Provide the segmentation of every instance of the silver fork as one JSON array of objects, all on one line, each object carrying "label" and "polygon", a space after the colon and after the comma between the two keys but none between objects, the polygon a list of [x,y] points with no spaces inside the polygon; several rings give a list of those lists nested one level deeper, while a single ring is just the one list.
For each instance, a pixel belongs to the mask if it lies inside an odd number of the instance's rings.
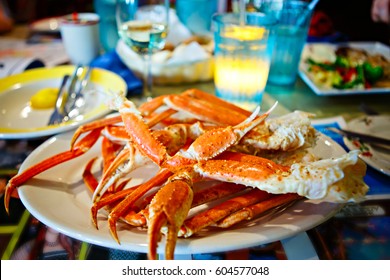
[{"label": "silver fork", "polygon": [[61,122],[65,116],[64,108],[66,96],[65,87],[70,76],[69,75],[65,75],[62,81],[59,89],[58,92],[54,110],[49,119],[48,124],[49,125],[57,124]]},{"label": "silver fork", "polygon": [[[84,71],[84,67],[78,64],[73,72],[71,78],[69,75],[65,75],[60,87],[57,98],[54,111],[50,117],[48,125],[58,124],[67,121],[76,116],[79,112],[79,110],[75,111],[76,101],[78,100],[78,107],[83,105],[79,105],[84,99],[82,93],[84,89],[89,78],[90,67],[82,80],[81,79],[82,75]],[[69,84],[69,86],[65,85]],[[78,87],[76,91],[77,85]]]},{"label": "silver fork", "polygon": [[74,117],[78,116],[80,114],[80,110],[85,104],[85,99],[84,95],[85,89],[90,79],[90,75],[92,70],[92,67],[87,67],[86,70],[83,67],[81,72],[78,76],[80,79],[84,72],[86,72],[81,80],[81,82],[79,78],[77,82],[78,83],[78,87],[76,90],[76,84],[72,92],[69,92],[69,96],[68,100],[66,104],[67,117],[65,118],[71,119]]}]

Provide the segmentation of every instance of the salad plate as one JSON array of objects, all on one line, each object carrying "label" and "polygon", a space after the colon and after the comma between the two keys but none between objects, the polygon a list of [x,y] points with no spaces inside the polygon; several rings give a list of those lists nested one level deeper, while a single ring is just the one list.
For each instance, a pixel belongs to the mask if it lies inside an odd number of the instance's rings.
[{"label": "salad plate", "polygon": [[[334,70],[325,71],[321,73],[321,77],[317,76],[317,78],[310,70],[310,64],[308,60],[319,62],[332,62],[336,60],[336,50],[340,47],[347,47],[366,52],[369,56],[376,55],[380,55],[386,59],[389,66],[390,62],[390,48],[387,46],[379,42],[352,42],[348,43],[333,44],[329,43],[310,43],[306,44],[302,53],[299,69],[299,74],[303,81],[312,89],[314,93],[320,96],[335,96],[342,95],[365,94],[386,94],[390,93],[390,80],[384,85],[377,86],[375,83],[369,86],[363,84],[350,87],[336,87],[331,85],[329,81],[333,78],[325,78],[325,76],[329,77]],[[343,80],[346,77],[342,77]]]},{"label": "salad plate", "polygon": [[[91,149],[81,156],[45,171],[18,188],[20,199],[32,215],[48,226],[78,240],[108,248],[142,252],[148,252],[148,243],[147,230],[140,228],[122,225],[118,226],[118,235],[120,244],[115,241],[109,231],[106,214],[101,212],[98,216],[99,230],[91,222],[90,211],[92,195],[85,186],[82,179],[82,173],[86,163],[91,159],[100,154],[100,140]],[[177,241],[175,254],[183,254],[208,253],[235,250],[268,243],[290,237],[319,225],[335,215],[345,204],[322,202],[311,200],[301,200],[288,207],[284,207],[259,218],[231,228],[226,230],[216,229],[206,229],[189,238],[181,238]],[[21,166],[21,171],[40,161],[69,148],[73,133],[67,132],[50,138],[30,154]],[[344,149],[329,137],[322,134],[312,152],[322,158],[336,157],[346,153]],[[152,177],[157,171],[156,165],[146,165],[131,173],[131,184],[137,185]],[[161,243],[158,248],[158,253],[163,253],[165,245]]]},{"label": "salad plate", "polygon": [[[343,140],[348,149],[353,150],[357,149],[361,151],[360,158],[365,161],[368,165],[381,172],[385,174],[390,176],[390,150],[373,144],[365,143],[356,139],[350,139],[344,136]],[[387,139],[390,139],[390,116],[382,115],[377,116],[366,116],[358,118],[352,120],[347,124],[350,131],[358,132],[380,137]]]},{"label": "salad plate", "polygon": [[106,104],[107,99],[106,92],[114,91],[127,91],[127,86],[124,80],[119,76],[113,72],[98,68],[94,68],[91,74],[91,79],[85,91],[86,104],[81,114],[77,116],[69,121],[55,125],[48,125],[49,118],[55,108],[50,107],[46,108],[34,108],[32,101],[34,95],[43,90],[56,90],[59,86],[65,74],[71,74],[75,66],[69,65],[50,68],[36,68],[17,74],[0,79],[0,139],[27,139],[48,136],[74,129],[83,124],[103,116],[107,114],[111,111]]}]

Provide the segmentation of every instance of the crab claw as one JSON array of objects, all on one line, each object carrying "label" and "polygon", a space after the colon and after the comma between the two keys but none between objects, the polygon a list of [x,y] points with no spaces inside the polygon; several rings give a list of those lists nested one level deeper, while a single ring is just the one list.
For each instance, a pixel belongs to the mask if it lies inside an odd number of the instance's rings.
[{"label": "crab claw", "polygon": [[165,226],[167,226],[167,237],[165,251],[165,258],[171,261],[174,257],[174,251],[176,244],[178,232],[184,221],[190,209],[193,197],[193,193],[190,181],[181,179],[168,182],[165,186],[158,191],[151,203],[149,209],[150,217],[148,230],[149,242],[149,249],[148,258],[153,260],[156,259],[158,243],[161,238],[161,229]]},{"label": "crab claw", "polygon": [[167,180],[172,174],[168,169],[162,169],[157,175],[139,186],[132,192],[128,195],[119,203],[114,207],[108,216],[109,229],[112,236],[119,244],[119,240],[116,228],[116,223],[121,217],[125,216],[128,211],[133,207],[135,202],[139,199],[146,193],[153,188],[164,184]]},{"label": "crab claw", "polygon": [[261,124],[270,114],[274,110],[278,103],[277,101],[268,111],[259,116],[258,116],[260,109],[258,106],[255,110],[245,121],[235,126],[229,126],[208,131],[197,138],[186,151],[182,152],[182,155],[186,158],[193,159],[199,161],[211,159],[222,153],[232,146],[237,144],[245,135],[247,133],[255,127]]}]

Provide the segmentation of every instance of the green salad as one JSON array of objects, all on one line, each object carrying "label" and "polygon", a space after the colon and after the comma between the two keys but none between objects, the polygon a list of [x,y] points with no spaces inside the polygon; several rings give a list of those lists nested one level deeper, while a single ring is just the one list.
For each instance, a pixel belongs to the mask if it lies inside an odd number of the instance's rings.
[{"label": "green salad", "polygon": [[[373,59],[363,51],[349,48],[340,48],[335,51],[335,55],[333,61],[319,61],[312,57],[305,58],[308,66],[307,70],[312,80],[317,84],[323,87],[339,89],[368,89],[372,87],[384,77],[385,66],[381,63],[377,63],[377,59]],[[381,61],[383,61],[384,57],[381,57]]]}]

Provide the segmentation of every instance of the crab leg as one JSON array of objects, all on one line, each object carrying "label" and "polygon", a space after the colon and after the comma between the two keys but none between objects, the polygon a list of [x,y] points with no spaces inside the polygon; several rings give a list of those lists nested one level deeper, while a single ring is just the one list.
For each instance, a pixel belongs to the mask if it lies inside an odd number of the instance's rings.
[{"label": "crab leg", "polygon": [[[277,103],[268,111],[259,117],[257,117],[259,108],[248,118],[243,122],[235,127],[228,127],[220,129],[214,129],[207,132],[195,140],[188,150],[181,155],[173,157],[170,162],[165,146],[155,139],[149,129],[132,103],[125,99],[123,95],[119,95],[113,101],[114,107],[118,108],[122,116],[125,127],[132,140],[138,147],[143,152],[159,166],[168,168],[167,175],[177,167],[177,161],[184,157],[184,161],[191,159],[187,164],[191,163],[191,160],[195,161],[214,157],[236,143],[250,130],[261,123],[272,111],[276,107]],[[127,211],[138,198],[149,190],[149,188],[144,187],[138,189],[115,207],[109,216],[109,225],[111,233],[118,242],[118,239],[115,226],[120,217]],[[158,212],[155,216],[160,218],[155,221],[159,225],[162,217]],[[172,185],[165,185],[163,189],[172,187]],[[139,190],[140,196],[133,196]],[[176,230],[176,229],[172,225],[167,227]],[[168,239],[173,233],[168,232]],[[169,201],[162,201],[160,202],[169,204]],[[210,149],[205,150],[206,146]],[[212,145],[203,145],[206,143]],[[177,232],[173,234],[176,236]]]},{"label": "crab leg", "polygon": [[93,165],[97,159],[97,157],[93,158],[87,163],[87,164],[83,172],[83,173],[82,177],[85,184],[91,193],[93,193],[95,190],[98,184],[98,182],[94,175],[92,174],[91,169]]},{"label": "crab leg", "polygon": [[187,220],[186,220],[181,228],[179,235],[182,236],[187,237],[191,236],[195,233],[208,226],[215,223],[221,219],[229,215],[234,212],[239,210],[246,206],[254,204],[267,199],[273,195],[266,192],[262,191],[258,189],[253,189],[248,192],[242,195],[235,197],[224,202],[216,206],[198,214]]},{"label": "crab leg", "polygon": [[[191,142],[205,132],[215,128],[214,126],[207,126],[200,122],[189,124],[174,124],[167,126],[162,129],[150,131],[153,135],[160,143],[166,147],[168,154],[173,155],[184,146],[190,140]],[[113,141],[128,142],[130,139],[125,127],[121,126],[106,126],[103,132],[105,136]]]},{"label": "crab leg", "polygon": [[[97,159],[97,157],[95,157],[90,160],[87,164],[82,174],[83,180],[90,192],[93,194],[99,184],[98,180],[96,179],[91,170],[93,165]],[[116,192],[119,191],[123,190],[126,185],[131,179],[132,178],[128,178],[120,183],[115,189]],[[111,194],[111,189],[110,192]]]},{"label": "crab leg", "polygon": [[138,227],[142,227],[147,225],[148,213],[148,209],[143,209],[137,213],[134,211],[129,211],[123,218],[124,221],[128,224]]},{"label": "crab leg", "polygon": [[[204,155],[208,156],[205,159],[213,157],[235,144],[249,131],[258,125],[268,117],[277,104],[277,101],[267,112],[257,117],[259,109],[256,110],[249,118],[245,118],[243,122],[235,127],[228,127],[221,129],[217,129],[211,130],[201,136],[193,143],[184,157],[196,160],[202,159]],[[135,107],[133,103],[126,99],[123,95],[118,94],[112,102],[112,106],[117,109],[121,113],[124,125],[131,139],[143,153],[159,166],[164,166],[163,164],[168,158],[166,149],[150,132],[148,125],[144,121],[140,113]],[[212,149],[212,151],[203,155],[199,154],[200,152],[204,151],[207,146],[209,151]],[[210,143],[214,144],[211,146],[209,145],[204,146],[204,142]]]},{"label": "crab leg", "polygon": [[[232,183],[221,182],[221,183],[194,193],[193,200],[191,206],[193,208],[199,205],[216,200],[217,199],[242,191],[246,188],[245,186]],[[158,191],[157,191],[143,199],[142,203],[139,208],[143,209],[139,213],[131,214],[130,215],[126,214],[124,218],[127,222],[133,225],[139,226],[144,225],[149,218],[149,208],[147,208]]]},{"label": "crab leg", "polygon": [[149,116],[156,110],[162,106],[165,105],[174,110],[188,113],[197,119],[224,125],[235,125],[245,120],[251,113],[231,103],[225,101],[211,94],[195,89],[190,89],[178,95],[165,95],[157,97],[143,104],[139,107],[139,111],[145,116]]},{"label": "crab leg", "polygon": [[123,126],[124,125],[107,125],[109,126],[105,126],[103,131],[102,132],[103,135],[108,139],[112,142],[120,143],[123,145],[125,145],[130,139],[126,131]]},{"label": "crab leg", "polygon": [[128,189],[124,189],[115,193],[105,196],[100,200],[94,203],[91,208],[91,216],[93,223],[94,224],[96,228],[98,228],[97,217],[98,210],[106,206],[111,205],[126,197],[137,189],[139,186],[135,187],[129,188]]},{"label": "crab leg", "polygon": [[120,191],[124,190],[125,186],[126,188],[127,183],[129,183],[130,182],[132,178],[129,178],[125,179],[116,186],[115,191],[118,192],[116,191]]},{"label": "crab leg", "polygon": [[172,109],[168,109],[147,119],[147,123],[149,127],[153,127],[154,126],[160,122],[166,119],[170,116],[177,112],[176,110]]},{"label": "crab leg", "polygon": [[248,116],[236,111],[229,108],[226,108],[217,104],[208,102],[203,100],[190,98],[186,96],[180,95],[173,95],[166,97],[165,101],[169,107],[174,109],[178,111],[184,111],[189,114],[196,119],[203,121],[209,122],[220,125],[235,125],[245,120]]},{"label": "crab leg", "polygon": [[120,243],[118,237],[116,229],[116,224],[119,219],[127,213],[129,209],[133,206],[136,201],[140,198],[147,192],[154,187],[158,186],[166,182],[166,180],[173,174],[167,169],[162,169],[156,176],[141,185],[124,199],[113,208],[108,217],[109,228],[112,235],[117,242]]},{"label": "crab leg", "polygon": [[[122,122],[122,117],[119,115],[113,117],[96,121],[90,123],[79,127],[74,134],[71,141],[71,148],[74,144],[80,136],[80,135],[93,129],[105,127],[105,130],[107,130],[107,135],[110,135],[114,139],[124,141],[130,140],[128,134],[124,134],[120,128],[121,126],[114,125]],[[148,120],[147,121],[147,126],[152,127],[162,120],[177,112],[173,109],[169,109],[161,113]]]},{"label": "crab leg", "polygon": [[[112,186],[124,175],[141,166],[149,162],[147,157],[144,157],[134,146],[129,143],[116,157],[115,159],[109,167],[104,168],[103,176],[95,190],[94,195],[94,200],[98,200],[101,195]],[[194,136],[203,133],[204,129],[201,124],[194,124],[192,125],[173,125],[166,129],[154,131],[152,132],[153,136],[165,146],[169,154],[173,154],[175,153],[186,144],[188,137],[196,138]],[[113,127],[106,127],[105,133],[108,133],[116,138],[120,135],[127,134],[123,127],[111,126]],[[113,154],[108,153],[107,157]],[[107,158],[106,157],[103,153],[103,158]],[[124,137],[120,136],[118,137],[122,138]]]},{"label": "crab leg", "polygon": [[[115,158],[110,167],[106,168],[102,178],[99,183],[94,195],[94,199],[98,200],[99,196],[103,195],[106,190],[124,175],[128,173],[136,168],[148,163],[148,158],[143,156],[133,145],[128,144]],[[206,129],[199,123],[189,125],[173,125],[162,130],[153,131],[152,133],[154,137],[166,147],[168,153],[171,154],[175,153],[186,144],[188,138],[196,138],[198,135],[203,133]],[[105,132],[116,135],[116,137],[125,133],[127,134],[123,127],[106,127]],[[107,155],[112,157],[112,152]],[[103,151],[107,151],[106,147]]]},{"label": "crab leg", "polygon": [[211,104],[216,104],[228,110],[229,111],[234,111],[248,117],[252,114],[248,111],[242,108],[215,96],[206,92],[196,89],[189,89],[180,95],[192,97],[193,99],[202,100],[209,102]]},{"label": "crab leg", "polygon": [[227,228],[245,220],[251,220],[256,217],[268,210],[279,206],[302,198],[299,195],[291,193],[286,194],[276,195],[266,200],[244,208],[227,216],[216,223],[216,226],[223,228]]},{"label": "crab leg", "polygon": [[[114,161],[116,152],[120,147],[120,145],[116,144],[104,137],[103,136],[102,144],[102,148],[103,168],[103,172],[110,166],[113,161]],[[95,157],[88,162],[85,168],[82,176],[85,184],[91,192],[93,194],[99,184],[98,180],[96,179],[91,170],[93,165],[97,159],[97,157]]]},{"label": "crab leg", "polygon": [[[139,154],[138,149],[136,149],[131,145],[127,145],[115,159],[111,166],[107,168],[94,193],[94,202],[98,201],[100,196],[114,183],[125,174],[145,163],[147,158]],[[181,139],[194,138],[205,130],[201,124],[194,124],[192,125],[173,125],[167,130],[156,131],[152,132],[155,137],[165,144],[166,148],[171,152],[176,151],[185,144]],[[117,131],[123,131],[123,128],[118,128],[110,127],[109,130],[113,129]],[[184,161],[180,159],[176,164],[181,165]]]},{"label": "crab leg", "polygon": [[218,183],[218,184],[208,188],[202,190],[197,192],[195,192],[192,204],[192,208],[202,204],[213,201],[220,198],[242,191],[248,187],[245,187],[245,186],[233,183],[223,182]]},{"label": "crab leg", "polygon": [[[103,136],[102,145],[102,152],[101,152],[103,160],[103,175],[115,160],[118,152],[119,150],[123,148],[123,145],[115,143],[107,138]],[[109,189],[110,192],[112,192],[116,189],[115,184],[112,184],[110,188]],[[95,188],[96,189],[97,185]]]},{"label": "crab leg", "polygon": [[184,152],[180,154],[187,158],[193,159],[197,161],[202,160],[207,160],[213,158],[218,155],[225,151],[232,146],[236,144],[252,129],[257,126],[265,120],[276,106],[277,104],[276,102],[267,112],[258,117],[256,117],[260,109],[257,108],[252,115],[240,124],[233,127],[229,126],[227,127],[214,129],[206,132],[196,139],[189,148]]},{"label": "crab leg", "polygon": [[[242,191],[248,187],[241,185],[232,183],[222,182],[212,186],[195,192],[194,195],[193,201],[191,206],[192,208],[205,203],[210,202],[223,197]],[[152,200],[156,193],[154,193],[144,199],[141,208],[145,208]]]},{"label": "crab leg", "polygon": [[144,103],[139,106],[139,111],[143,113],[144,116],[149,116],[159,108],[164,105],[164,98],[170,95],[162,95],[157,97],[156,97]]},{"label": "crab leg", "polygon": [[74,145],[74,144],[80,136],[80,135],[84,133],[92,130],[99,129],[99,131],[105,126],[121,122],[122,120],[120,115],[109,118],[103,119],[102,119],[80,126],[75,132],[71,140],[71,149],[73,149]]},{"label": "crab leg", "polygon": [[138,151],[133,145],[129,144],[119,153],[115,159],[111,164],[105,171],[100,181],[93,194],[93,202],[98,201],[108,188],[117,182],[121,178],[126,174],[135,169],[148,163],[148,158],[141,155]]},{"label": "crab leg", "polygon": [[124,125],[133,143],[138,147],[140,151],[151,159],[155,163],[160,166],[165,159],[167,155],[165,147],[159,142],[155,138],[151,133],[149,127],[145,122],[140,113],[135,107],[133,103],[128,100],[122,95],[117,95],[113,102],[113,107],[118,108],[121,115]]},{"label": "crab leg", "polygon": [[21,173],[11,178],[7,184],[4,198],[4,202],[7,213],[8,213],[9,209],[10,194],[19,186],[21,185],[31,178],[59,164],[70,160],[82,155],[88,151],[96,142],[99,138],[101,130],[101,128],[92,130],[92,131],[79,141],[72,150],[63,152],[46,159],[39,163],[28,168]]},{"label": "crab leg", "polygon": [[114,160],[115,160],[116,154],[123,146],[118,144],[116,144],[105,137],[103,137],[102,144],[102,148],[103,168],[103,172],[111,165]]},{"label": "crab leg", "polygon": [[174,255],[174,250],[176,243],[178,232],[186,217],[190,209],[193,197],[192,184],[192,180],[188,178],[177,178],[175,177],[156,193],[149,207],[149,225],[148,229],[149,243],[149,247],[148,258],[154,260],[156,257],[158,243],[161,238],[161,230],[163,226],[167,226],[168,230],[165,251],[165,255],[166,259],[173,259]]}]

